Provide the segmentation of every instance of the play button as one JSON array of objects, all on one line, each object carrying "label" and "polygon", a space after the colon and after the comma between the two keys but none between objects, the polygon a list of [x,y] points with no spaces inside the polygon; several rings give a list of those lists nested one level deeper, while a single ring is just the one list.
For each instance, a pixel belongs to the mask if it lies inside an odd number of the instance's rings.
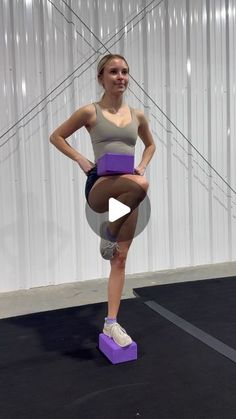
[{"label": "play button", "polygon": [[[100,226],[105,222],[113,222],[120,219],[120,218],[124,217],[124,221],[125,229],[123,229],[122,238],[123,241],[129,240],[138,235],[144,230],[148,223],[150,216],[151,211],[150,202],[148,195],[146,195],[145,199],[139,204],[138,209],[138,217],[134,233],[131,227],[132,227],[132,222],[129,221],[129,216],[127,216],[127,221],[124,215],[130,214],[132,220],[132,211],[130,207],[126,205],[113,193],[111,188],[110,196],[107,198],[107,202],[105,212],[96,212],[86,203],[85,211],[87,220],[89,225],[94,232],[99,236],[101,235]],[[133,186],[133,180],[124,179],[124,190],[132,190]],[[103,188],[100,184],[97,188],[97,192],[98,196],[103,192]],[[137,188],[137,184],[135,184],[135,188]]]},{"label": "play button", "polygon": [[109,201],[109,221],[112,222],[116,221],[117,220],[130,212],[131,212],[131,210],[128,206],[113,198],[110,198]]}]

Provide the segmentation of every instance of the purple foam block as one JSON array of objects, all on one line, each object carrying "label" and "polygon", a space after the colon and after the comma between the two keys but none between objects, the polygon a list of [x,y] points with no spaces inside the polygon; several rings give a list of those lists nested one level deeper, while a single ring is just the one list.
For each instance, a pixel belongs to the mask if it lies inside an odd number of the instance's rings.
[{"label": "purple foam block", "polygon": [[107,153],[98,159],[97,164],[97,173],[99,176],[108,175],[120,174],[125,173],[129,173],[133,174],[134,170],[134,156],[132,155]]},{"label": "purple foam block", "polygon": [[112,364],[116,364],[134,360],[138,359],[137,358],[137,344],[133,341],[130,346],[125,347],[121,347],[114,342],[113,340],[102,333],[100,333],[99,336],[99,348],[102,353],[110,360]]}]

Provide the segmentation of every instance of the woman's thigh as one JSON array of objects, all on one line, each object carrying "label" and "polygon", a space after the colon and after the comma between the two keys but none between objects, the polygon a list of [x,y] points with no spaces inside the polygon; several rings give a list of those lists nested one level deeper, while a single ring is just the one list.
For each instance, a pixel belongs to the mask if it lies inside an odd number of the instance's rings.
[{"label": "woman's thigh", "polygon": [[99,178],[95,183],[89,193],[88,200],[90,207],[95,211],[101,213],[108,211],[108,202],[110,197],[116,198],[120,195],[124,193],[129,191],[133,191],[139,194],[140,188],[146,193],[149,185],[147,180],[144,176],[136,175],[132,175],[127,174],[116,176],[117,175],[103,177]]}]

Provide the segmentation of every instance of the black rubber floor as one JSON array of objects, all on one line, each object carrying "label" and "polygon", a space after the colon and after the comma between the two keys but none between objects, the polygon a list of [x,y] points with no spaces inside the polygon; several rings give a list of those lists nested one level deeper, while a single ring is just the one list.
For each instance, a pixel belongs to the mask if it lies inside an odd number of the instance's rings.
[{"label": "black rubber floor", "polygon": [[97,347],[98,335],[101,329],[106,311],[106,304],[102,303],[0,320],[0,419],[138,419],[235,419],[236,415],[236,371],[235,364],[200,342],[154,312],[139,299],[122,300],[119,321],[132,336],[138,345],[138,360],[124,364],[112,365],[99,351]]},{"label": "black rubber floor", "polygon": [[221,340],[226,344],[236,349],[236,277],[212,279],[181,283],[147,287],[134,289],[134,293],[146,301],[150,300],[154,301],[208,333]]}]

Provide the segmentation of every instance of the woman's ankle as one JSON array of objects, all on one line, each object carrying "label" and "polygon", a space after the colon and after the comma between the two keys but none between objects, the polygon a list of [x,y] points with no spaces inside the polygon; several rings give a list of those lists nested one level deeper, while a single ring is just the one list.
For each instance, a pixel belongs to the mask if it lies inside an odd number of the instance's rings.
[{"label": "woman's ankle", "polygon": [[105,320],[106,324],[113,324],[117,322],[117,318],[115,317],[111,317],[107,316],[109,317],[105,317]]}]

